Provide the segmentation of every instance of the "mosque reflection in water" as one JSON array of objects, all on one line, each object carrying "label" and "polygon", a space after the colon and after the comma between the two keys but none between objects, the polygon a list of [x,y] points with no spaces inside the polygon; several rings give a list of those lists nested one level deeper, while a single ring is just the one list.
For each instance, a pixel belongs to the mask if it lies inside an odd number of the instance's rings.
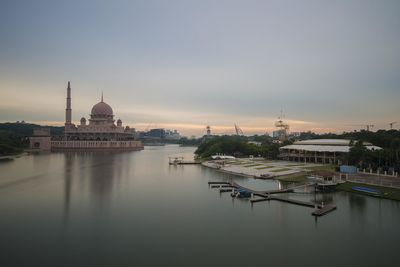
[{"label": "mosque reflection in water", "polygon": [[131,165],[126,162],[128,158],[123,156],[125,152],[97,152],[95,153],[73,152],[63,153],[64,159],[64,217],[67,221],[71,210],[71,201],[78,201],[86,196],[89,196],[89,203],[99,208],[105,207],[109,202],[112,197],[112,194],[115,187],[121,186],[123,173],[128,173]]}]

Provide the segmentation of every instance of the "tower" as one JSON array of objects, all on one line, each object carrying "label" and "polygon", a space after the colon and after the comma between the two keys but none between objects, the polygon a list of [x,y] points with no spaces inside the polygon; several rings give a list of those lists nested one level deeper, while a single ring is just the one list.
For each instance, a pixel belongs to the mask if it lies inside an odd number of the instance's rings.
[{"label": "tower", "polygon": [[71,125],[72,116],[71,103],[71,91],[70,82],[68,81],[67,93],[66,104],[66,110],[65,127],[66,129],[70,127]]}]

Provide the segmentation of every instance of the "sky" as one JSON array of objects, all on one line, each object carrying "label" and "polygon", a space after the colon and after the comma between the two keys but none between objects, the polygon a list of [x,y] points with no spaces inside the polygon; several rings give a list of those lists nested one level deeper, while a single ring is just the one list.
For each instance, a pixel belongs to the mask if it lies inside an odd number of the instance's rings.
[{"label": "sky", "polygon": [[78,123],[81,117],[89,117],[91,107],[100,101],[102,91],[105,102],[112,106],[116,118],[139,130],[161,127],[179,130],[184,135],[203,135],[208,124],[217,135],[234,133],[234,122],[248,135],[275,131],[274,123],[282,111],[292,131],[339,132],[361,129],[363,124],[374,124],[373,130],[388,129],[390,122],[399,121],[394,128],[400,128],[400,1],[378,0],[314,0],[273,1],[263,0],[215,0],[71,1],[37,1],[0,0],[0,122],[22,120],[48,125],[63,125],[65,118],[66,83],[71,80],[73,121]]}]

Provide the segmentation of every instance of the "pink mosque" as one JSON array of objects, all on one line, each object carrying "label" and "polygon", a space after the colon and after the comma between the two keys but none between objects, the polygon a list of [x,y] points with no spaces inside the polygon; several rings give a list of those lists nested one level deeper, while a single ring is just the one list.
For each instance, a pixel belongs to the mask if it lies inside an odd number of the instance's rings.
[{"label": "pink mosque", "polygon": [[101,101],[93,106],[91,112],[88,124],[86,118],[82,117],[79,125],[72,124],[71,91],[70,82],[68,82],[67,93],[65,119],[65,128],[63,136],[55,137],[51,137],[48,129],[38,129],[34,131],[34,135],[30,139],[30,143],[31,149],[42,150],[61,151],[116,150],[142,150],[143,146],[141,142],[135,139],[135,129],[132,129],[128,126],[124,127],[120,119],[115,123],[113,111],[110,105],[104,102],[102,94]]}]

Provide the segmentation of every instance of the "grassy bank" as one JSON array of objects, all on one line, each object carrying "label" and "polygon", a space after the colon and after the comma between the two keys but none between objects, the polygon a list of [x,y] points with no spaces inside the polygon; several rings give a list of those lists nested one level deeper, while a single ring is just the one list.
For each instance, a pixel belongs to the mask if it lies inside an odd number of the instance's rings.
[{"label": "grassy bank", "polygon": [[382,193],[380,197],[388,199],[400,201],[400,189],[392,188],[385,187],[372,185],[359,183],[350,182],[346,182],[337,186],[337,189],[340,190],[348,192],[355,193],[372,196],[371,194],[359,192],[352,189],[353,186],[364,186],[370,188],[372,188],[378,190]]},{"label": "grassy bank", "polygon": [[274,179],[284,182],[301,182],[306,180],[307,178],[307,174],[305,173],[296,173],[298,174],[289,175],[274,177]]},{"label": "grassy bank", "polygon": [[313,171],[335,171],[335,165],[330,165],[326,164],[326,165],[315,166],[311,166],[303,167],[306,169]]}]

